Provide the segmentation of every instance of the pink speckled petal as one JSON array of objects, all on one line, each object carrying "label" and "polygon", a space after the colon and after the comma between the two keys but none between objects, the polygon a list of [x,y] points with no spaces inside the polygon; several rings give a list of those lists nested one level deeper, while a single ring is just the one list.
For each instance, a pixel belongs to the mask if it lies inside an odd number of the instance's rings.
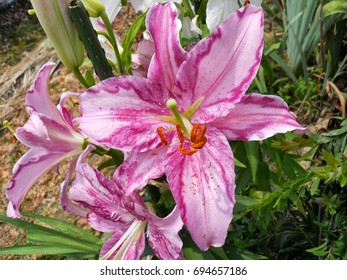
[{"label": "pink speckled petal", "polygon": [[148,224],[148,228],[147,235],[149,244],[154,249],[155,255],[164,260],[174,260],[183,259],[182,249],[183,243],[178,233],[183,227],[183,223],[180,217],[179,209],[176,206],[173,211],[165,218],[159,218],[153,215],[153,220]]},{"label": "pink speckled petal", "polygon": [[9,203],[7,209],[7,216],[14,218],[18,218],[21,216],[19,212],[19,208],[21,203],[23,199],[26,194],[30,189],[38,180],[55,166],[63,159],[70,156],[63,153],[50,153],[43,149],[31,149],[23,155],[16,163],[13,169],[13,177],[8,186],[6,190],[6,195],[9,200]]},{"label": "pink speckled petal", "polygon": [[142,189],[146,185],[150,179],[155,179],[161,177],[164,173],[165,168],[164,164],[166,157],[167,149],[166,145],[161,147],[153,150],[140,153],[134,153],[123,162],[117,169],[114,176],[114,180],[125,189],[128,194],[136,190]]},{"label": "pink speckled petal", "polygon": [[63,120],[59,112],[56,107],[50,99],[49,96],[49,90],[48,85],[50,74],[55,64],[51,62],[47,62],[40,70],[36,78],[28,92],[26,98],[26,105],[28,110],[30,114],[34,112],[42,114],[49,118],[63,124]]},{"label": "pink speckled petal", "polygon": [[207,142],[203,148],[191,156],[184,155],[179,151],[177,146],[172,146],[169,151],[166,169],[167,179],[174,198],[180,210],[182,219],[189,231],[193,239],[201,250],[207,250],[210,246],[214,246],[218,247],[223,245],[227,234],[227,230],[233,215],[233,207],[235,203],[234,192],[235,188],[233,158],[232,152],[225,136],[215,128],[209,126],[206,132]]},{"label": "pink speckled petal", "polygon": [[233,110],[226,117],[217,120],[213,122],[213,125],[219,128],[229,140],[244,140],[248,141],[253,140],[261,140],[272,136],[276,134],[294,130],[302,130],[306,129],[298,123],[294,114],[290,112],[286,103],[279,96],[273,96],[257,94],[254,93],[245,95]]},{"label": "pink speckled petal", "polygon": [[153,149],[162,145],[161,141],[156,130],[161,125],[164,129],[169,127],[169,124],[158,119],[157,116],[164,115],[170,115],[170,111],[165,106],[169,94],[158,85],[140,77],[136,77],[122,76],[108,79],[89,89],[86,92],[79,95],[81,117],[75,119],[79,125],[79,129],[86,135],[107,146],[125,151],[140,152]]},{"label": "pink speckled petal", "polygon": [[228,114],[233,107],[238,103],[248,88],[256,74],[261,61],[264,35],[263,28],[263,9],[252,5],[247,5],[229,16],[223,23],[221,23],[215,32],[205,39],[200,41],[188,54],[186,61],[182,64],[178,72],[174,91],[178,103],[182,105],[184,110],[202,97],[202,102],[192,121],[199,123],[207,123],[224,116]]},{"label": "pink speckled petal", "polygon": [[164,5],[156,3],[148,13],[146,22],[148,30],[152,36],[155,46],[155,55],[152,60],[149,70],[148,77],[149,79],[160,83],[172,92],[173,89],[177,71],[185,59],[186,53],[180,44],[179,37],[179,32],[182,25],[178,18],[178,11],[173,3],[169,3]]}]

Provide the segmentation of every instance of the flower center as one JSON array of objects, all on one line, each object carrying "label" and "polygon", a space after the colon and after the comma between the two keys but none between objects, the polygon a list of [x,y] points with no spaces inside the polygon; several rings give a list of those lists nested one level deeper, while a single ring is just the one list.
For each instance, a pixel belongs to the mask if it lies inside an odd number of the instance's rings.
[{"label": "flower center", "polygon": [[[182,116],[178,110],[177,103],[174,99],[170,99],[167,103],[167,107],[173,112],[174,121],[167,119],[172,123],[176,124],[176,130],[179,141],[180,141],[179,150],[182,154],[188,155],[190,156],[194,154],[206,144],[207,140],[205,133],[207,128],[205,125],[193,124],[190,121],[186,116],[188,111],[190,114],[197,109],[201,101],[200,102],[192,105],[194,106],[193,111],[190,107]],[[164,145],[168,145],[168,141],[166,137],[162,126],[157,127],[157,132],[159,136],[161,141]],[[187,137],[190,141],[190,147],[193,149],[187,148],[186,149],[185,140]]]}]

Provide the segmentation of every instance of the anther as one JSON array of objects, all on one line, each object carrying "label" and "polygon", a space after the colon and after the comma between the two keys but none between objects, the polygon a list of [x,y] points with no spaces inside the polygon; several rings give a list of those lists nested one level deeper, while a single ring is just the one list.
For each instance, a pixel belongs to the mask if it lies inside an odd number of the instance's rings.
[{"label": "anther", "polygon": [[157,132],[160,138],[161,142],[165,145],[169,144],[168,143],[168,142],[164,133],[163,128],[164,127],[160,126],[157,128]]},{"label": "anther", "polygon": [[249,4],[250,4],[250,0],[245,0],[244,5],[245,6]]}]

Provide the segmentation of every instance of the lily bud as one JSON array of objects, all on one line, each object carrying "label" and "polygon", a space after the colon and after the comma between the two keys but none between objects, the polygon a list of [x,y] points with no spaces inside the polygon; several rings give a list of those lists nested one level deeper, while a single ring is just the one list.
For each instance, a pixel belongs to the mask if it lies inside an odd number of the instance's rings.
[{"label": "lily bud", "polygon": [[78,37],[77,32],[69,16],[68,11],[69,0],[53,0],[49,1],[41,0],[31,0],[32,5],[40,23],[56,51],[60,59],[65,66],[70,69],[76,69],[82,64],[84,57],[84,48]]},{"label": "lily bud", "polygon": [[105,11],[105,7],[101,1],[99,0],[81,0],[85,7],[85,8],[89,14],[90,17],[92,17],[96,18],[100,16],[103,11]]}]

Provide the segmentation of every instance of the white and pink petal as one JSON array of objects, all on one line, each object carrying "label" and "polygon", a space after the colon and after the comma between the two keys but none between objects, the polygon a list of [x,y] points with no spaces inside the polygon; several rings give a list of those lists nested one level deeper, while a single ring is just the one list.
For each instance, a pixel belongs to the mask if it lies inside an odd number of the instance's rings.
[{"label": "white and pink petal", "polygon": [[149,79],[160,83],[172,92],[173,90],[177,72],[180,66],[186,58],[186,53],[180,44],[179,33],[182,25],[178,18],[178,13],[177,9],[173,3],[168,3],[164,5],[157,3],[148,12],[146,24],[147,24],[147,29],[150,33],[154,41],[155,49],[155,54],[152,59],[149,69],[148,76]]},{"label": "white and pink petal", "polygon": [[25,196],[32,186],[44,175],[49,171],[55,167],[58,163],[70,155],[63,153],[52,153],[47,151],[43,149],[30,149],[17,161],[13,169],[13,177],[6,189],[6,195],[9,200],[7,211],[7,217],[18,218],[21,216],[19,212],[20,205]]},{"label": "white and pink petal", "polygon": [[165,106],[169,94],[158,84],[153,83],[141,77],[136,77],[122,76],[108,79],[89,89],[86,92],[79,95],[81,117],[75,119],[78,124],[79,129],[86,135],[107,146],[125,151],[140,152],[159,147],[162,144],[157,132],[158,125],[164,128],[169,128],[169,124],[159,119],[158,116],[165,115],[170,115],[170,111]]},{"label": "white and pink petal", "polygon": [[297,121],[295,116],[289,109],[286,103],[279,96],[263,95],[254,93],[245,95],[233,110],[226,117],[216,120],[212,124],[222,131],[228,140],[243,140],[248,141],[265,139],[279,133],[284,133],[288,131],[299,130],[306,130]]},{"label": "white and pink petal", "polygon": [[155,255],[164,260],[176,260],[183,259],[182,249],[183,243],[178,233],[183,227],[183,223],[180,217],[179,209],[176,206],[173,211],[165,218],[159,218],[153,214],[151,220],[148,224],[147,237],[150,245],[155,253]]},{"label": "white and pink petal", "polygon": [[114,175],[114,180],[125,189],[125,192],[129,194],[136,190],[140,190],[147,184],[150,179],[154,179],[159,178],[164,175],[165,169],[165,162],[167,151],[167,146],[163,146],[156,149],[140,153],[134,153],[123,162],[117,169]]},{"label": "white and pink petal", "polygon": [[204,147],[194,154],[190,156],[182,154],[179,150],[177,145],[170,147],[166,166],[166,173],[170,188],[177,205],[180,210],[182,220],[187,227],[193,239],[201,250],[206,250],[211,246],[221,246],[224,244],[228,228],[233,216],[233,209],[235,202],[234,194],[235,188],[235,180],[232,151],[225,136],[219,131],[212,127],[208,127],[206,132],[207,142]]},{"label": "white and pink petal", "polygon": [[199,123],[207,123],[226,115],[235,107],[250,85],[256,74],[259,67],[262,55],[264,34],[263,27],[263,9],[252,5],[247,5],[229,16],[225,21],[218,26],[217,30],[208,37],[197,43],[193,49],[189,52],[185,61],[181,66],[177,74],[174,92],[176,100],[186,110],[196,101],[202,99],[202,102],[192,121]]}]

